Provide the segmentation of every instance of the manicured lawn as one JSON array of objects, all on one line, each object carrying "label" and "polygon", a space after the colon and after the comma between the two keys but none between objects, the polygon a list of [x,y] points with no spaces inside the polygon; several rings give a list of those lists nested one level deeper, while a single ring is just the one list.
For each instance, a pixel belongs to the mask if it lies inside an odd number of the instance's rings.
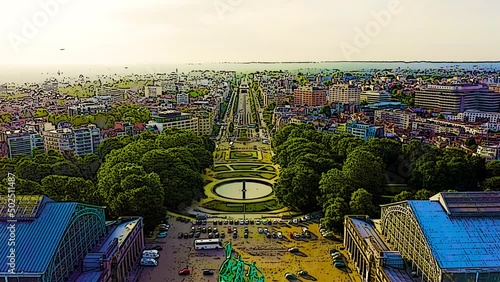
[{"label": "manicured lawn", "polygon": [[231,167],[235,170],[252,170],[256,169],[260,167],[260,165],[231,165]]},{"label": "manicured lawn", "polygon": [[276,174],[272,173],[259,172],[247,171],[237,171],[233,172],[226,172],[218,173],[218,174],[214,176],[214,178],[219,179],[240,178],[245,177],[262,178],[270,180],[276,176]]},{"label": "manicured lawn", "polygon": [[223,165],[219,165],[221,166],[217,166],[212,170],[215,172],[217,172],[230,171],[230,170],[227,166]]},{"label": "manicured lawn", "polygon": [[272,166],[267,166],[257,169],[263,171],[276,172],[276,169]]},{"label": "manicured lawn", "polygon": [[256,151],[230,151],[230,159],[257,159],[258,157],[258,155]]},{"label": "manicured lawn", "polygon": [[[243,205],[231,203],[224,202],[222,201],[214,200],[203,204],[204,208],[221,211],[228,212],[243,212]],[[254,203],[250,203],[246,204],[246,212],[262,212],[271,211],[283,208],[283,206],[279,204],[276,200],[269,200],[264,202]]]}]

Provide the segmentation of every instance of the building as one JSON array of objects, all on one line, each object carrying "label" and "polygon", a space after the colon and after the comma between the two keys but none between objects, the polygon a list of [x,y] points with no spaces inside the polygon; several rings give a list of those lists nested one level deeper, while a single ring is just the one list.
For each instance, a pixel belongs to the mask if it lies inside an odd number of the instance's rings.
[{"label": "building", "polygon": [[409,111],[395,110],[375,110],[374,117],[375,115],[375,120],[378,120],[380,122],[386,122],[391,123],[397,126],[398,127],[406,129],[411,128],[411,124],[416,118],[416,113],[408,112]]},{"label": "building", "polygon": [[157,97],[162,95],[162,87],[160,86],[145,86],[144,89],[145,97],[149,98],[153,97]]},{"label": "building", "polygon": [[[121,218],[116,221],[106,222],[104,208],[97,206],[72,202],[56,202],[45,196],[17,195],[16,199],[17,211],[14,215],[8,214],[8,196],[0,194],[0,223],[1,227],[0,234],[2,238],[15,238],[15,253],[20,255],[13,258],[13,264],[5,263],[0,266],[0,281],[30,282],[61,282],[65,281],[78,282],[110,282],[127,281],[131,271],[139,262],[144,246],[143,222],[141,217],[129,217]],[[0,256],[7,258],[11,253],[11,247],[7,243],[0,246]],[[11,229],[12,219],[16,219],[15,229]],[[15,237],[11,236],[14,231]],[[29,254],[25,256],[20,254]]]},{"label": "building", "polygon": [[465,112],[467,110],[476,110],[488,112],[500,112],[500,94],[481,85],[457,84],[459,85],[427,85],[425,89],[421,90],[415,92],[415,105],[427,109],[439,109],[442,111],[457,113]]},{"label": "building", "polygon": [[[14,238],[14,253],[7,243],[0,245],[0,257],[5,258],[12,257],[8,260],[13,264],[5,263],[0,264],[0,275],[5,281],[28,282],[34,281],[45,282],[60,282],[67,281],[74,272],[78,270],[78,266],[85,256],[106,233],[104,208],[85,204],[69,202],[56,202],[45,196],[30,196],[16,195],[16,202],[17,208],[15,214],[9,213],[9,198],[5,195],[0,195],[0,201],[2,205],[0,211],[0,238]],[[17,219],[16,223],[8,222]]]},{"label": "building", "polygon": [[7,157],[12,158],[18,155],[31,155],[32,151],[36,149],[44,151],[44,139],[41,135],[34,131],[14,130],[16,131],[7,131],[0,134],[0,142],[5,142],[7,146],[8,150]]},{"label": "building", "polygon": [[369,104],[390,102],[391,96],[388,92],[382,91],[362,91],[360,95],[360,100],[361,102],[365,102]]},{"label": "building", "polygon": [[380,126],[375,126],[351,121],[351,122],[346,123],[346,131],[356,137],[362,138],[363,140],[367,141],[373,138],[380,138],[384,137],[384,128]]},{"label": "building", "polygon": [[377,230],[375,222],[366,216],[346,216],[344,220],[344,245],[350,257],[354,262],[356,269],[361,275],[363,282],[375,281],[378,282],[395,282],[414,281],[410,276],[406,270],[404,261],[400,253],[396,251],[391,251],[382,238],[381,238],[379,230]]},{"label": "building", "polygon": [[181,92],[177,94],[176,95],[176,103],[180,105],[185,105],[189,104],[189,94],[185,92]]},{"label": "building", "polygon": [[147,125],[154,126],[161,132],[167,128],[177,128],[183,130],[187,130],[192,131],[198,134],[198,128],[199,124],[198,118],[194,117],[193,114],[187,113],[182,113],[176,110],[169,110],[165,111],[158,112],[158,116],[153,116],[151,121]]},{"label": "building", "polygon": [[294,106],[305,106],[316,107],[325,105],[327,102],[326,98],[327,98],[328,91],[325,89],[321,89],[316,87],[308,86],[302,86],[294,90]]},{"label": "building", "polygon": [[329,97],[328,101],[331,103],[352,104],[358,105],[360,103],[360,99],[361,89],[353,85],[345,84],[338,84],[336,85],[332,85],[329,90]]},{"label": "building", "polygon": [[499,159],[499,145],[479,145],[478,144],[477,149],[475,154],[485,159],[487,162]]},{"label": "building", "polygon": [[381,222],[380,226],[382,234],[395,251],[399,251],[403,257],[421,281],[445,282],[480,281],[500,281],[500,191],[490,192],[443,192],[435,195],[428,200],[414,200],[382,205]]},{"label": "building", "polygon": [[73,152],[78,155],[84,155],[98,152],[97,148],[101,141],[100,133],[100,129],[94,125],[83,126],[85,127],[73,128],[61,128],[52,130],[44,131],[43,135],[45,139],[45,151],[52,150],[61,151],[68,150]]},{"label": "building", "polygon": [[488,122],[495,123],[499,123],[500,121],[500,113],[498,112],[484,112],[476,110],[467,110],[467,111],[460,113],[458,113],[457,118],[458,119],[462,121],[471,122],[475,122],[479,120],[484,120]]},{"label": "building", "polygon": [[98,113],[105,112],[107,112],[108,108],[106,105],[102,104],[86,103],[68,107],[68,115],[70,116],[85,115],[94,115]]},{"label": "building", "polygon": [[106,223],[107,235],[91,252],[87,253],[83,260],[83,266],[74,282],[84,282],[133,281],[129,279],[131,270],[135,268],[140,260],[144,246],[143,221],[142,217],[121,217],[118,220]]}]

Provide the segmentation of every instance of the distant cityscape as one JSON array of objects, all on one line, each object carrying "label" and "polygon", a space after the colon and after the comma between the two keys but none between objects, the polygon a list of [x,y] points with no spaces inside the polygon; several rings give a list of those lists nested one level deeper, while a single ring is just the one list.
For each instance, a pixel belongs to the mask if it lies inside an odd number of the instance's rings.
[{"label": "distant cityscape", "polygon": [[[60,73],[42,82],[6,83],[0,85],[0,151],[2,186],[7,195],[0,195],[0,237],[17,239],[17,254],[31,254],[17,261],[7,243],[0,246],[0,254],[10,259],[0,270],[9,281],[29,282],[36,281],[104,282],[113,281],[204,281],[218,272],[218,281],[277,281],[278,277],[291,281],[301,278],[317,281],[430,281],[434,282],[499,281],[500,256],[498,242],[500,193],[500,176],[500,69],[471,63],[467,68],[451,63],[447,67],[416,69],[398,67],[344,70],[319,68],[284,70],[200,70],[126,74],[70,77]],[[16,198],[15,209],[10,208],[10,194]]]}]

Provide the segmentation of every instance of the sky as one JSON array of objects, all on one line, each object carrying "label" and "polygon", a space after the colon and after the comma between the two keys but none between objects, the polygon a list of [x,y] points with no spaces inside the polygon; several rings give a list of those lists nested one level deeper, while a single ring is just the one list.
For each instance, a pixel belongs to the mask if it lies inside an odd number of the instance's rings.
[{"label": "sky", "polygon": [[500,18],[496,14],[500,9],[500,0],[343,0],[100,0],[1,0],[0,7],[2,14],[0,21],[0,65],[88,64],[111,65],[270,61],[320,61],[329,60],[348,61],[371,60],[375,61],[392,60],[410,61],[415,60],[458,61],[500,60],[500,37],[496,36],[496,28],[500,26]]}]

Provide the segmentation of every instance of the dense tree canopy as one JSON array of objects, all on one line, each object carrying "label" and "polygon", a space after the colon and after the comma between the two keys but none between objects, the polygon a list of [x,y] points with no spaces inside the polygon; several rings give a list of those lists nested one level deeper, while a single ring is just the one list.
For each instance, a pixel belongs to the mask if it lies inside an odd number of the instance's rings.
[{"label": "dense tree canopy", "polygon": [[[344,216],[348,212],[355,214],[377,215],[379,211],[376,205],[393,201],[401,201],[413,199],[427,199],[438,192],[453,190],[459,191],[470,190],[478,190],[481,184],[483,189],[500,189],[500,162],[491,162],[486,165],[483,159],[456,148],[441,149],[416,140],[403,144],[395,140],[374,138],[366,142],[349,134],[341,134],[321,133],[312,126],[303,124],[286,126],[277,132],[273,138],[274,156],[272,160],[282,168],[280,178],[274,187],[279,201],[285,205],[296,209],[307,210],[319,206],[327,216],[322,221],[326,227],[339,230]],[[387,182],[404,186],[409,185],[406,191],[388,189]],[[400,182],[389,182],[395,179]]]},{"label": "dense tree canopy", "polygon": [[[19,156],[13,159],[4,158],[0,159],[0,193],[7,193],[7,172],[16,174],[16,193],[21,194],[42,194],[59,201],[73,201],[106,206],[108,215],[112,217],[131,215],[144,216],[147,231],[164,219],[166,208],[177,209],[203,197],[203,180],[200,174],[214,163],[212,158],[216,143],[208,138],[197,136],[190,132],[175,130],[166,130],[160,135],[147,132],[134,136],[113,137],[104,140],[98,147],[98,155],[92,154],[80,157],[68,151],[63,152],[49,151],[45,153],[36,151],[30,156]],[[126,115],[126,110],[120,114]]]}]

